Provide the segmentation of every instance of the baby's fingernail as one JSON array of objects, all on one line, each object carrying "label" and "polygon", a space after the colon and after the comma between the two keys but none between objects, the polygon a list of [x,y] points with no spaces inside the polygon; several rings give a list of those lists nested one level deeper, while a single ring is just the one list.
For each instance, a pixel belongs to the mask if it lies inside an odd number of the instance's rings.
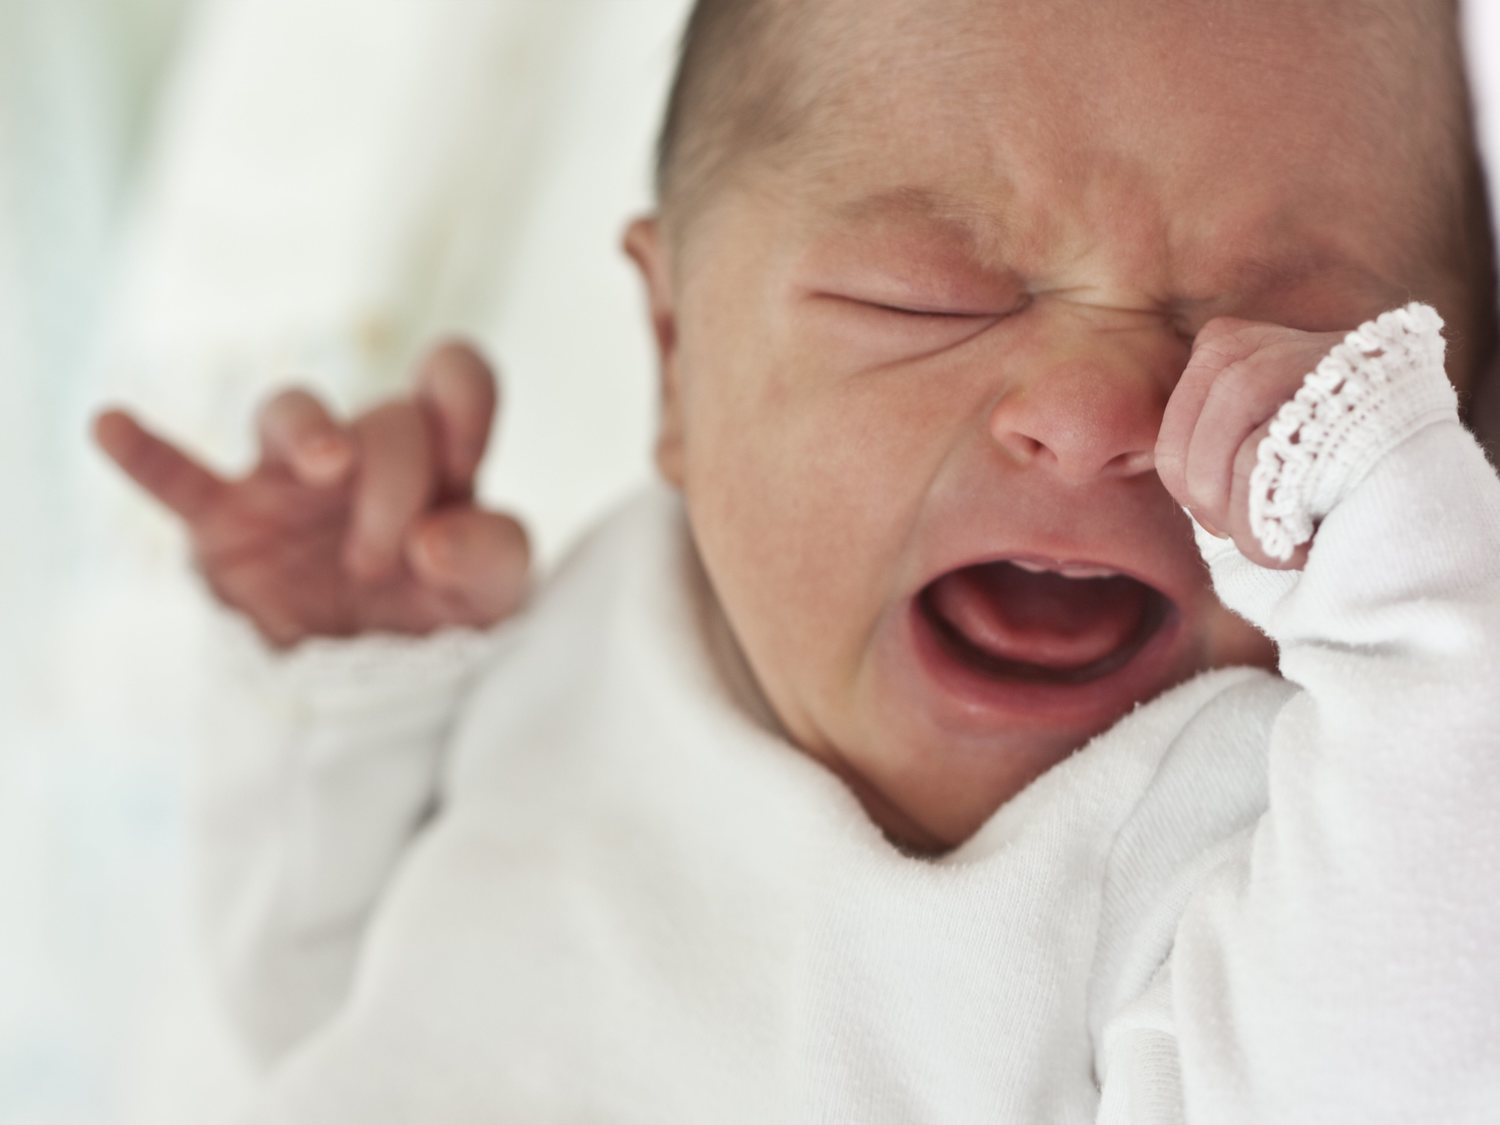
[{"label": "baby's fingernail", "polygon": [[307,440],[300,448],[300,456],[305,466],[318,475],[325,476],[341,471],[347,462],[349,451],[347,444],[343,439],[333,435],[324,435]]},{"label": "baby's fingernail", "polygon": [[451,570],[454,561],[455,553],[452,536],[438,532],[431,532],[421,537],[418,546],[428,566],[436,570]]},{"label": "baby's fingernail", "polygon": [[1223,532],[1209,520],[1200,514],[1189,509],[1185,509],[1190,518],[1200,526],[1210,535],[1219,539],[1229,539],[1228,535]]},{"label": "baby's fingernail", "polygon": [[371,582],[385,578],[390,570],[389,560],[379,552],[357,541],[352,543],[345,549],[343,559],[345,571],[358,580]]}]

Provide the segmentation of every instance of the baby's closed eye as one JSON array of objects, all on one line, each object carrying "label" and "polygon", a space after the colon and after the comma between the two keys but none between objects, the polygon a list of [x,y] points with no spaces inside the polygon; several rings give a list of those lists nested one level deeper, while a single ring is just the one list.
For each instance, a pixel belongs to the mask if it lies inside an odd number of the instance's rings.
[{"label": "baby's closed eye", "polygon": [[1015,271],[979,261],[961,244],[950,239],[914,238],[910,233],[879,231],[855,238],[837,237],[818,242],[799,261],[794,272],[794,295],[806,314],[806,325],[819,338],[888,363],[934,354],[965,342],[1026,308],[1032,295]]},{"label": "baby's closed eye", "polygon": [[1014,310],[975,304],[948,305],[911,298],[890,299],[883,296],[853,293],[813,293],[811,326],[818,335],[838,345],[876,352],[885,359],[910,358],[914,353],[930,354],[963,344],[1009,316]]}]

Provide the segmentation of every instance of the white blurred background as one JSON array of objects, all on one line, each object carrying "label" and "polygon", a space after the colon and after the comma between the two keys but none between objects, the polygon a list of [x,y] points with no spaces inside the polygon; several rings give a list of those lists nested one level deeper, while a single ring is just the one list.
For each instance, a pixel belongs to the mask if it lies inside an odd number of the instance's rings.
[{"label": "white blurred background", "polygon": [[[440,333],[468,333],[503,365],[507,405],[481,491],[529,521],[545,566],[594,515],[648,474],[654,379],[641,298],[617,246],[625,219],[649,203],[649,153],[687,0],[0,0],[0,1125],[204,1125],[229,1118],[248,1079],[195,951],[181,829],[186,779],[193,756],[215,752],[195,705],[204,610],[174,524],[131,490],[87,445],[88,418],[104,402],[125,402],[224,470],[247,464],[251,415],[269,389],[297,378],[348,410],[399,385],[423,342]],[[1474,77],[1482,107],[1500,105],[1500,0],[1468,0]],[[1482,122],[1500,142],[1500,114]]]},{"label": "white blurred background", "polygon": [[195,951],[182,840],[184,789],[192,756],[214,753],[194,704],[204,611],[177,529],[96,455],[87,441],[88,418],[104,403],[125,403],[226,471],[247,466],[252,414],[269,389],[296,378],[348,410],[400,384],[424,341],[454,331],[474,337],[503,367],[506,406],[481,492],[528,520],[545,566],[595,514],[648,474],[655,384],[641,297],[617,245],[626,218],[649,205],[649,154],[687,0],[0,0],[0,781],[0,1125],[204,1124],[229,1117],[247,1079]]}]

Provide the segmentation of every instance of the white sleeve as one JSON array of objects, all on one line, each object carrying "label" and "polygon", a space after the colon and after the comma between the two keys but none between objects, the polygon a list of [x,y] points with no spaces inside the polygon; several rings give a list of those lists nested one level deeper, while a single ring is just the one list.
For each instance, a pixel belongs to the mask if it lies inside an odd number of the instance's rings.
[{"label": "white sleeve", "polygon": [[211,959],[224,999],[250,1049],[263,1065],[283,1055],[334,1013],[348,991],[366,924],[403,851],[436,806],[445,744],[474,673],[496,652],[498,634],[456,629],[427,638],[384,636],[306,642],[286,655],[269,652],[245,623],[218,609],[215,623],[224,663],[205,719],[211,726],[198,762],[193,829],[198,893]]},{"label": "white sleeve", "polygon": [[[1206,1123],[1457,1123],[1495,1121],[1500,1093],[1500,608],[1500,481],[1462,425],[1441,364],[1440,323],[1432,311],[1416,305],[1385,316],[1353,335],[1287,409],[1262,453],[1261,487],[1279,491],[1256,509],[1263,544],[1321,522],[1304,572],[1277,572],[1251,564],[1230,544],[1199,535],[1219,596],[1279,643],[1282,675],[1298,687],[1271,727],[1268,810],[1240,848],[1205,881],[1182,915],[1164,971],[1106,1038],[1100,1121]],[[1159,1092],[1164,1079],[1180,1080],[1181,1107]]]}]

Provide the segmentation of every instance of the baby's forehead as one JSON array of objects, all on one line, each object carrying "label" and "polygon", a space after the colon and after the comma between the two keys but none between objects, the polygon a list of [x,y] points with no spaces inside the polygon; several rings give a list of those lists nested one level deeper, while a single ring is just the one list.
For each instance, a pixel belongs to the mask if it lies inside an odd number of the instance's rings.
[{"label": "baby's forehead", "polygon": [[[1446,68],[1443,36],[1425,35],[1430,49],[1389,50],[1389,35],[1359,34],[1326,14],[1350,6],[1343,0],[1252,5],[1205,0],[1126,0],[1122,3],[935,0],[945,18],[923,5],[867,0],[866,18],[850,23],[848,0],[818,0],[807,15],[809,35],[791,48],[799,57],[791,106],[796,126],[782,131],[779,164],[810,180],[847,180],[912,156],[928,170],[928,187],[958,197],[1003,195],[1013,181],[1044,175],[1067,180],[1136,174],[1145,190],[1153,180],[1166,186],[1165,195],[1223,191],[1227,176],[1258,178],[1287,170],[1274,158],[1290,152],[1308,178],[1304,199],[1316,210],[1317,189],[1356,178],[1364,199],[1411,200],[1434,175],[1457,181],[1470,155],[1451,138],[1462,133],[1465,93],[1461,71]],[[1211,23],[1170,18],[1184,9],[1223,15]],[[1288,192],[1279,207],[1297,207],[1300,198]]]},{"label": "baby's forehead", "polygon": [[[664,207],[690,221],[695,207],[728,185],[744,191],[770,185],[778,196],[816,194],[848,207],[871,191],[900,192],[908,182],[958,201],[948,218],[974,210],[1000,222],[1026,211],[1027,222],[1006,229],[1010,242],[1048,240],[1047,219],[1068,203],[1100,237],[1128,223],[1198,224],[1197,241],[1237,242],[1245,225],[1300,230],[1327,224],[1365,237],[1402,238],[1405,263],[1427,258],[1438,243],[1455,253],[1464,239],[1453,218],[1465,209],[1473,156],[1465,144],[1467,92],[1456,59],[1456,27],[1415,19],[1408,0],[1109,0],[728,0],[702,0],[699,11],[718,11],[720,20],[695,82],[679,83],[663,144],[663,168],[678,167],[695,204],[678,207],[673,191],[663,190]],[[664,142],[685,124],[695,143],[673,149]]]},{"label": "baby's forehead", "polygon": [[[987,116],[1034,116],[1033,129],[1058,132],[1059,118],[1087,113],[1092,119],[1133,113],[1161,133],[1201,106],[1221,107],[1223,129],[1281,128],[1306,132],[1337,128],[1396,137],[1426,126],[1431,133],[1452,133],[1467,102],[1453,4],[1416,4],[1408,0],[1113,0],[879,0],[759,0],[781,14],[763,34],[733,48],[760,56],[747,70],[780,84],[743,102],[752,119],[768,106],[778,106],[788,121],[816,135],[920,121],[946,128],[948,110],[960,106],[976,134]],[[1245,97],[1241,111],[1222,96],[1229,86]]]}]

